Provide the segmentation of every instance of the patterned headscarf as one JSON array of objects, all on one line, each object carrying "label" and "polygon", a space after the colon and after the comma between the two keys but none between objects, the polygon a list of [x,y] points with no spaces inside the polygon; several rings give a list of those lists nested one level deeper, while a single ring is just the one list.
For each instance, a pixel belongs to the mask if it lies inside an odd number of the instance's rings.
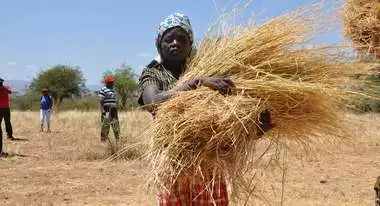
[{"label": "patterned headscarf", "polygon": [[157,37],[159,41],[161,40],[162,36],[167,30],[172,28],[175,27],[180,27],[184,30],[185,30],[189,37],[190,42],[193,43],[193,33],[191,25],[189,18],[185,15],[180,13],[174,13],[166,18],[163,22],[160,23],[158,31],[158,37]]}]

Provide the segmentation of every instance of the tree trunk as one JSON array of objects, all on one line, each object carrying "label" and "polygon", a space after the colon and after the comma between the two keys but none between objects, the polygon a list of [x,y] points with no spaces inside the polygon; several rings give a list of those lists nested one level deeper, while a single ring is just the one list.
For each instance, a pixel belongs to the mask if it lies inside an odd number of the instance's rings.
[{"label": "tree trunk", "polygon": [[59,112],[61,104],[64,98],[64,96],[57,96],[56,101],[55,99],[56,104],[54,104],[55,110],[57,112]]},{"label": "tree trunk", "polygon": [[126,108],[127,98],[126,96],[122,96],[121,101],[122,109],[124,110]]}]

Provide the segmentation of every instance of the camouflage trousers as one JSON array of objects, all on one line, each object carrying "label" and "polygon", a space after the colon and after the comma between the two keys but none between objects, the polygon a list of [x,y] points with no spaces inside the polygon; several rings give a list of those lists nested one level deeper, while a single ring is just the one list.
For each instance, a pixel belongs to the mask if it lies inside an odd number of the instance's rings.
[{"label": "camouflage trousers", "polygon": [[104,141],[108,138],[110,127],[112,127],[114,134],[115,138],[118,139],[119,139],[120,132],[120,128],[119,123],[117,109],[115,108],[104,108],[105,113],[104,111],[101,115],[101,140]]}]

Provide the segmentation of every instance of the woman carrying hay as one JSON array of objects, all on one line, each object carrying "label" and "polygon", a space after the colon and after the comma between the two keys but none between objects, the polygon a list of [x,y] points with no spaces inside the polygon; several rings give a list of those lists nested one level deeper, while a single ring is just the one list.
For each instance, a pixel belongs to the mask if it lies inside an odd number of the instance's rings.
[{"label": "woman carrying hay", "polygon": [[[228,94],[234,86],[233,82],[229,78],[215,77],[202,77],[193,79],[178,87],[174,88],[176,83],[180,76],[184,74],[187,61],[191,53],[193,42],[193,34],[190,21],[187,16],[179,13],[175,13],[166,18],[159,26],[158,35],[156,41],[156,45],[159,55],[156,59],[151,62],[143,71],[139,81],[139,85],[141,93],[138,101],[140,105],[144,105],[154,116],[157,103],[161,103],[172,98],[173,92],[189,91],[201,86],[216,90],[223,94]],[[163,206],[166,205],[215,205],[224,206],[228,205],[228,199],[226,182],[221,176],[217,177],[211,174],[203,174],[198,178],[191,174],[185,174],[178,177],[173,185],[158,192],[158,204]],[[211,185],[209,180],[213,180]]]}]

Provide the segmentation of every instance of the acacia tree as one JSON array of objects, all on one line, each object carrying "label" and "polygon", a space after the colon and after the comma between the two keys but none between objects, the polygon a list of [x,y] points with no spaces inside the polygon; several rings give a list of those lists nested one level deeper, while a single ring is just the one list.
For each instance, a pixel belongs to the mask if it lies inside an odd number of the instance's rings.
[{"label": "acacia tree", "polygon": [[42,71],[33,79],[29,89],[32,92],[40,92],[42,88],[48,88],[50,94],[53,98],[56,103],[57,107],[61,104],[64,98],[69,98],[74,95],[79,96],[81,93],[86,91],[85,80],[81,71],[79,67],[72,67],[65,65],[57,65],[47,70]]},{"label": "acacia tree", "polygon": [[132,67],[125,64],[121,64],[120,68],[116,69],[113,71],[108,71],[104,72],[103,77],[103,78],[107,76],[113,76],[115,79],[115,84],[114,86],[118,96],[119,106],[120,104],[121,109],[125,109],[129,100],[135,101],[136,94],[138,86],[136,79],[136,76],[133,71]]}]

